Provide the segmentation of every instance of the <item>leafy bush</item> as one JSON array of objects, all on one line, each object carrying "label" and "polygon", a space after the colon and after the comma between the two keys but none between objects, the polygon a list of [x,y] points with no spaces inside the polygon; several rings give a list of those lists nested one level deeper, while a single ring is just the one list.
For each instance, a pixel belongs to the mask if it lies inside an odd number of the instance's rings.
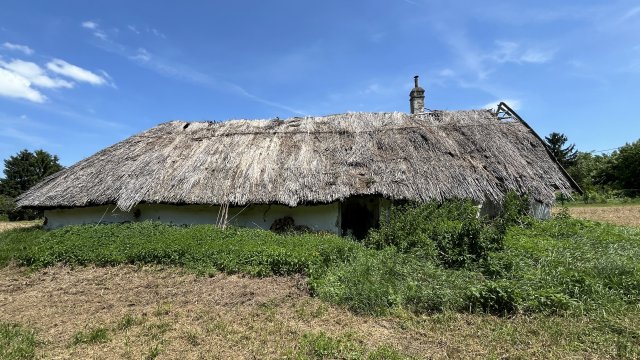
[{"label": "leafy bush", "polygon": [[43,212],[37,210],[17,208],[14,199],[8,196],[2,195],[0,193],[0,219],[3,218],[10,221],[33,220],[43,217]]},{"label": "leafy bush", "polygon": [[4,216],[6,217],[9,212],[10,211],[15,208],[15,203],[13,199],[13,198],[0,194],[0,216]]},{"label": "leafy bush", "polygon": [[448,268],[460,268],[486,258],[489,251],[499,250],[502,246],[503,238],[507,227],[519,221],[526,210],[522,204],[527,202],[510,195],[505,203],[501,216],[494,220],[479,218],[478,209],[471,201],[453,201],[442,203],[410,204],[391,208],[389,221],[384,222],[378,230],[372,230],[364,242],[367,246],[379,250],[391,245],[401,252],[414,254],[424,259],[436,262]]},{"label": "leafy bush", "polygon": [[492,281],[474,287],[469,301],[475,308],[491,312],[547,312],[582,311],[586,309],[608,309],[638,303],[640,299],[640,264],[637,260],[640,256],[640,231],[606,224],[574,219],[567,217],[558,217],[548,221],[537,222],[530,228],[512,227],[507,234],[504,251],[492,253],[483,265],[483,274]]},{"label": "leafy bush", "polygon": [[514,192],[508,192],[505,197],[498,215],[493,221],[501,237],[503,237],[508,229],[513,226],[526,226],[530,225],[532,220],[529,214],[531,210],[529,196],[521,196]]}]

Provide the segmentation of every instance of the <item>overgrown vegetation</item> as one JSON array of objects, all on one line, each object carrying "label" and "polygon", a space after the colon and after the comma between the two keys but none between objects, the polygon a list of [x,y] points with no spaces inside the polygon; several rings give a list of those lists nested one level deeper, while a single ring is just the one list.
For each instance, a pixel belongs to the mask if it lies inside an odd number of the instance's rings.
[{"label": "overgrown vegetation", "polygon": [[222,230],[209,225],[179,227],[149,222],[141,223],[81,226],[71,226],[51,231],[36,229],[19,229],[0,233],[0,264],[14,259],[18,264],[38,268],[60,263],[71,265],[97,264],[101,266],[123,264],[158,264],[182,266],[203,274],[221,271],[229,273],[242,273],[258,276],[300,274],[309,274],[315,269],[344,261],[364,248],[360,245],[334,235],[312,234],[300,234],[280,235],[267,231],[242,228],[229,228]]},{"label": "overgrown vegetation", "polygon": [[411,254],[445,268],[462,268],[486,259],[490,252],[502,250],[505,233],[510,226],[521,223],[528,211],[528,200],[509,192],[505,199],[502,210],[498,217],[490,219],[478,216],[478,208],[470,201],[452,201],[441,204],[434,203],[420,204],[413,203],[391,208],[389,220],[381,224],[380,229],[371,231],[364,242],[368,247],[380,250],[390,246],[402,253]]},{"label": "overgrown vegetation", "polygon": [[400,311],[423,313],[446,310],[500,314],[533,313],[551,313],[578,314],[595,311],[616,311],[638,304],[640,297],[640,230],[568,218],[566,214],[547,221],[535,221],[522,216],[526,202],[510,195],[501,215],[497,219],[487,220],[476,216],[477,208],[467,202],[454,202],[443,204],[407,205],[394,209],[390,221],[371,233],[362,244],[328,234],[278,234],[257,230],[232,228],[223,231],[210,226],[177,227],[150,222],[118,225],[72,226],[48,232],[37,229],[13,230],[0,234],[0,263],[14,262],[37,268],[59,263],[74,265],[160,264],[181,266],[205,275],[220,271],[258,276],[300,274],[308,275],[311,292],[333,304],[341,304],[358,313],[383,314]]}]

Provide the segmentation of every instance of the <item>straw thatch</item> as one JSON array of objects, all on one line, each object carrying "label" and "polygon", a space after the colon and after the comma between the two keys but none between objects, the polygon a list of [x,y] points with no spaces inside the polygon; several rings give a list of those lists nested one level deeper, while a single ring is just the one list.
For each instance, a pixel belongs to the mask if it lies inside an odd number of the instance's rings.
[{"label": "straw thatch", "polygon": [[570,192],[573,183],[548,153],[539,137],[521,121],[502,121],[492,112],[485,110],[438,112],[416,115],[401,113],[351,113],[319,117],[292,118],[285,120],[237,120],[218,123],[174,121],[162,124],[118,143],[44,180],[19,198],[18,205],[24,207],[50,208],[113,204],[126,211],[141,203],[190,204],[228,204],[235,205],[277,203],[292,206],[308,203],[327,203],[354,195],[378,194],[387,198],[425,201],[458,198],[499,202],[509,189],[525,194],[545,204],[554,200],[554,191]]}]

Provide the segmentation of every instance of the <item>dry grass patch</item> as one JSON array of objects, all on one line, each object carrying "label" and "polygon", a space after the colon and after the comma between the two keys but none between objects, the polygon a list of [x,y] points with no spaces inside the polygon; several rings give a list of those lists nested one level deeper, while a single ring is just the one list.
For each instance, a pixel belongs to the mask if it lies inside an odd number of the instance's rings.
[{"label": "dry grass patch", "polygon": [[24,228],[41,226],[42,224],[42,220],[35,220],[31,221],[16,221],[14,222],[0,221],[0,232],[19,228]]},{"label": "dry grass patch", "polygon": [[[72,268],[57,266],[30,273],[23,268],[10,267],[0,269],[0,322],[21,324],[36,331],[38,342],[36,355],[43,358],[156,359],[182,358],[188,359],[314,358],[458,358],[514,357],[519,358],[612,357],[616,354],[615,339],[596,343],[590,336],[593,325],[584,319],[539,316],[503,318],[487,315],[444,313],[419,317],[401,313],[391,317],[357,316],[341,308],[329,305],[308,295],[303,277],[273,277],[260,279],[220,274],[210,278],[198,277],[174,268],[122,266],[101,268],[91,267]],[[615,323],[616,327],[633,329],[633,323],[640,319],[631,317],[628,324]]]},{"label": "dry grass patch", "polygon": [[[636,204],[631,205],[609,206],[580,206],[568,207],[568,210],[572,217],[583,219],[605,222],[617,225],[640,227],[640,205]],[[559,208],[555,208],[554,212],[559,211]]]}]

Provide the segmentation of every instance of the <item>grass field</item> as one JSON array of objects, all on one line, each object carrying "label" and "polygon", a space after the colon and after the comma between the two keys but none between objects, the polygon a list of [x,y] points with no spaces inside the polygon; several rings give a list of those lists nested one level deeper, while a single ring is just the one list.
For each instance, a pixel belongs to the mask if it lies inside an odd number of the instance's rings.
[{"label": "grass field", "polygon": [[[0,303],[0,322],[21,325],[26,336],[23,353],[45,358],[139,359],[143,358],[228,359],[274,358],[311,359],[494,358],[618,358],[633,354],[627,339],[638,336],[639,312],[623,316],[616,314],[574,317],[538,315],[503,317],[489,315],[448,312],[416,316],[409,313],[400,313],[384,317],[358,315],[309,296],[304,279],[299,277],[270,277],[261,279],[220,274],[213,277],[198,277],[175,268],[122,266],[73,268],[55,266],[26,275],[25,269],[11,266],[0,270],[0,288],[4,289]],[[33,333],[36,340],[28,337]]]},{"label": "grass field", "polygon": [[[198,359],[255,358],[334,359],[478,358],[640,358],[640,229],[561,218],[543,222],[530,222],[509,228],[501,248],[454,268],[410,249],[403,253],[393,248],[373,249],[337,236],[306,234],[277,235],[269,232],[234,228],[222,231],[209,226],[175,227],[150,223],[72,227],[46,232],[36,227],[2,231],[0,240],[0,359],[62,358]],[[464,223],[444,221],[445,227],[426,228],[436,236],[473,235]]]},{"label": "grass field", "polygon": [[0,221],[0,232],[19,228],[23,228],[36,227],[42,224],[42,220],[35,220],[33,221],[16,221],[12,222],[4,221]]},{"label": "grass field", "polygon": [[618,225],[640,227],[640,204],[626,204],[622,205],[618,204],[588,204],[586,205],[573,205],[568,207],[568,210],[571,215],[576,218],[605,222]]}]

